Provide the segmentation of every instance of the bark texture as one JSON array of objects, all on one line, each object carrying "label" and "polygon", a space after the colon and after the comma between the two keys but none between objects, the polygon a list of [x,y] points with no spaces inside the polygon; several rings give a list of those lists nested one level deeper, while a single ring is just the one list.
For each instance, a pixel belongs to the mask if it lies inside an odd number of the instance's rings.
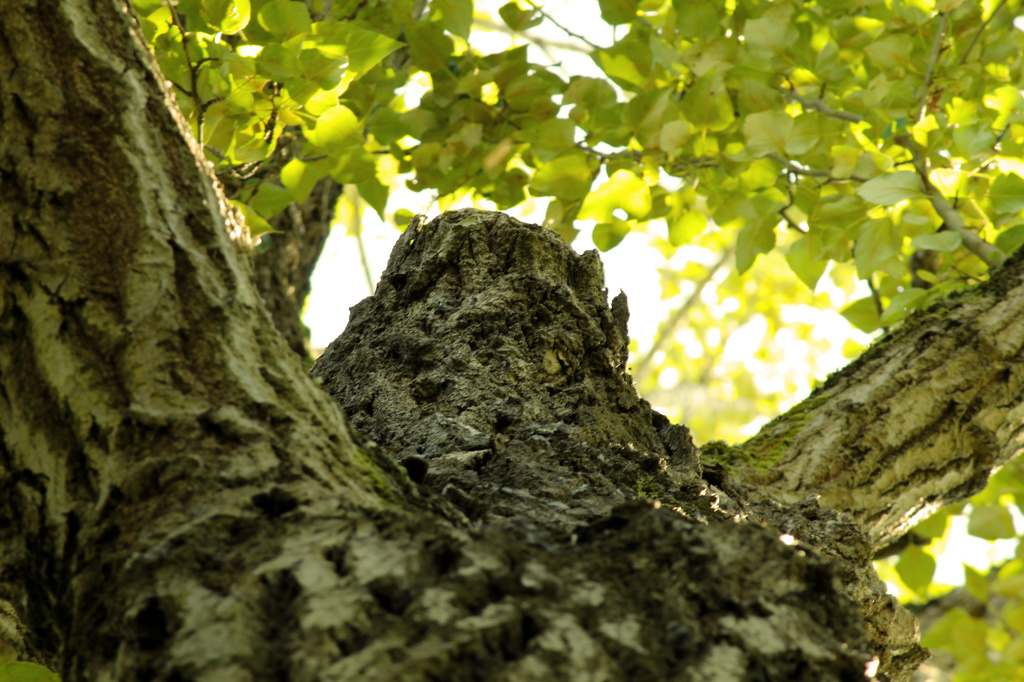
[{"label": "bark texture", "polygon": [[[806,405],[797,435],[763,451],[787,453],[775,475],[709,450],[716,466],[704,466],[683,425],[671,425],[637,397],[624,370],[626,301],[607,302],[596,256],[576,254],[546,231],[489,212],[457,211],[402,237],[376,295],[356,308],[350,328],[316,367],[316,374],[366,436],[350,433],[339,406],[309,378],[272,323],[254,284],[244,236],[180,120],[125,5],[115,0],[12,0],[0,21],[0,602],[21,628],[20,651],[72,680],[260,680],[859,680],[872,657],[890,680],[903,680],[922,656],[913,620],[886,595],[869,562],[876,542],[924,496],[963,493],[1017,447],[1020,329],[1018,264],[1011,263],[989,287],[951,302],[946,321],[883,343]],[[899,454],[944,443],[963,447],[954,466],[909,467]],[[864,481],[896,502],[866,505],[835,490]],[[934,415],[931,430],[904,431],[887,415]],[[831,420],[847,432],[821,431],[835,459],[817,453],[809,428]],[[964,348],[972,377],[942,373]],[[922,358],[923,382],[893,369]],[[810,493],[820,489],[837,509],[822,508]],[[872,538],[839,509],[872,526]],[[758,463],[747,448],[728,453]]]},{"label": "bark texture", "polygon": [[822,503],[845,511],[858,521],[879,548],[889,544],[940,507],[966,499],[983,488],[993,470],[1024,450],[1024,253],[1019,252],[980,286],[958,293],[912,316],[787,414],[766,425],[754,439],[719,458],[733,465],[732,473],[774,499],[793,501],[813,492],[822,495]]},{"label": "bark texture", "polygon": [[[608,306],[600,263],[595,252],[577,255],[552,232],[495,213],[466,209],[445,214],[427,225],[408,230],[398,242],[375,294],[353,308],[348,328],[315,363],[312,373],[344,407],[351,423],[472,520],[549,547],[550,552],[568,551],[595,526],[605,528],[610,518],[655,499],[716,545],[729,546],[736,522],[774,531],[761,540],[787,548],[793,561],[812,554],[832,570],[839,591],[829,597],[851,605],[866,648],[891,678],[900,680],[922,657],[914,620],[886,594],[869,561],[875,547],[850,520],[819,506],[813,497],[786,507],[736,486],[726,491],[704,479],[698,453],[685,426],[670,424],[637,395],[625,368],[627,303],[621,294]],[[719,568],[718,579],[741,584],[752,575],[747,561],[728,561]],[[768,550],[751,536],[736,552],[757,557]],[[803,628],[780,616],[764,628],[780,632]],[[763,669],[771,680],[797,674],[774,664]],[[674,615],[698,631],[707,627],[707,622]],[[779,541],[780,533],[793,538],[794,548]],[[674,539],[651,537],[657,545]],[[853,639],[835,638],[854,648]],[[646,593],[638,580],[637,595]]]}]

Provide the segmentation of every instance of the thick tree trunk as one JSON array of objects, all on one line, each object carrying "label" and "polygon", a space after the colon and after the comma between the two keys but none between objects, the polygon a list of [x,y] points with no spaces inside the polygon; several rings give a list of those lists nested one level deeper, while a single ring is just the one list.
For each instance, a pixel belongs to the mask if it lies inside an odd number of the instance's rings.
[{"label": "thick tree trunk", "polygon": [[[864,469],[843,450],[830,465],[808,436],[835,402],[884,419],[874,396],[910,395],[852,388],[865,369],[913,359],[931,336],[895,336],[810,401],[777,476],[730,461],[704,468],[684,426],[671,425],[636,396],[625,370],[626,301],[607,302],[596,255],[577,255],[551,233],[496,214],[466,209],[404,234],[375,295],[355,309],[349,329],[329,349],[314,371],[364,434],[351,436],[340,407],[308,377],[275,328],[254,287],[244,235],[200,161],[123,3],[112,0],[19,0],[8,4],[0,28],[0,594],[22,626],[22,653],[57,667],[66,680],[431,680],[856,680],[872,659],[890,679],[905,679],[921,657],[914,620],[886,595],[869,562],[877,542],[890,536],[918,491],[933,498],[962,494],[1014,449],[1016,393],[1007,389],[989,401],[966,387],[1017,378],[1016,323],[997,323],[1019,285],[1014,263],[1001,270],[1003,300],[980,293],[944,333],[973,329],[957,341],[999,368],[964,366],[947,390],[934,363],[926,374],[875,373],[913,387],[952,418],[954,442],[975,449],[955,469],[921,468],[906,483],[899,454],[924,434],[844,419],[830,444],[860,441]],[[835,485],[875,475],[896,500],[862,505],[835,492]],[[874,542],[851,518],[817,504],[816,491],[872,529]]]}]

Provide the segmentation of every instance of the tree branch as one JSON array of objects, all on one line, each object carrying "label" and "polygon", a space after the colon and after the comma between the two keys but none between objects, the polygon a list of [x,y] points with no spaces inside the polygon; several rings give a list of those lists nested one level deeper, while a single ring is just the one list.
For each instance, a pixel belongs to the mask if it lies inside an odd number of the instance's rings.
[{"label": "tree branch", "polygon": [[990,267],[1000,264],[1007,258],[999,249],[985,241],[975,232],[967,227],[962,217],[939,190],[930,182],[927,161],[911,138],[905,134],[894,137],[894,141],[905,148],[911,153],[914,166],[922,182],[925,194],[936,211],[945,222],[948,228],[954,230],[961,235],[962,244]]},{"label": "tree branch", "polygon": [[1001,0],[990,15],[988,19],[984,20],[972,37],[971,41],[966,48],[957,64],[958,67],[963,66],[973,48],[988,25],[991,21],[1006,4],[1008,0]]},{"label": "tree branch", "polygon": [[942,38],[945,32],[948,21],[948,17],[946,13],[940,13],[941,20],[933,41],[920,100],[915,117],[915,121],[919,122],[923,120],[925,114],[934,68],[939,57]]},{"label": "tree branch", "polygon": [[864,120],[864,117],[853,113],[835,109],[827,105],[821,100],[812,100],[804,97],[792,90],[785,88],[778,88],[779,92],[785,96],[795,100],[801,104],[806,109],[816,110],[824,115],[835,118],[852,122],[859,122]]},{"label": "tree branch", "polygon": [[695,289],[691,294],[666,320],[664,324],[664,330],[658,334],[650,349],[637,361],[632,369],[634,380],[638,384],[648,377],[652,371],[654,355],[663,349],[673,338],[676,331],[680,327],[685,316],[700,298],[701,293],[719,271],[726,266],[736,247],[730,246],[723,251],[721,257],[695,285]]},{"label": "tree branch", "polygon": [[606,49],[592,42],[582,35],[574,32],[562,25],[549,14],[531,0],[528,1],[531,7],[539,12],[542,16],[568,35],[581,41],[595,50]]},{"label": "tree branch", "polygon": [[740,477],[775,499],[797,500],[817,491],[824,504],[846,510],[869,532],[878,547],[888,545],[940,506],[965,499],[983,488],[991,471],[1024,450],[1024,427],[1020,416],[1024,392],[1024,258],[1018,257],[1006,264],[987,283],[938,302],[926,311],[916,313],[800,404],[764,427],[758,435],[737,448],[751,461],[765,462],[763,470],[746,467]]},{"label": "tree branch", "polygon": [[786,166],[787,170],[797,175],[802,175],[816,177],[823,177],[831,181],[839,182],[849,180],[860,182],[864,182],[868,179],[855,175],[851,175],[844,178],[836,178],[830,171],[806,168],[800,165],[795,162],[775,154],[768,154],[767,157],[780,163]]}]

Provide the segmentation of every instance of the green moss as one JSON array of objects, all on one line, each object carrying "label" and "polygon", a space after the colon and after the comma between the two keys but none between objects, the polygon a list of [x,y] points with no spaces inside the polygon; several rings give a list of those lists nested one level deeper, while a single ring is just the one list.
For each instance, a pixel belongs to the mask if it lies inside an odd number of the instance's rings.
[{"label": "green moss", "polygon": [[701,446],[701,460],[707,464],[720,464],[729,469],[745,466],[749,466],[760,472],[765,473],[777,466],[796,438],[816,411],[833,396],[822,391],[817,391],[784,414],[776,418],[763,427],[756,436],[742,444],[731,446],[721,441],[713,441]]},{"label": "green moss", "polygon": [[394,504],[401,504],[400,492],[396,487],[406,488],[412,485],[405,471],[395,463],[371,440],[354,427],[348,426],[352,442],[356,446],[354,460],[358,462],[362,471],[370,481],[374,491],[378,494],[380,498]]},{"label": "green moss", "polygon": [[662,487],[655,476],[651,475],[642,475],[636,480],[635,488],[638,495],[643,498],[659,498],[664,491]]}]

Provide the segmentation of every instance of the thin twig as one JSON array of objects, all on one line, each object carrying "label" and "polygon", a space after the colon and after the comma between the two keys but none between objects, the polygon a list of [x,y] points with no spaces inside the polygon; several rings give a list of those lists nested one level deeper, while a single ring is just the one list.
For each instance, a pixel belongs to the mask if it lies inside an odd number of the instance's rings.
[{"label": "thin twig", "polygon": [[806,109],[816,110],[824,115],[835,118],[852,122],[860,122],[866,119],[862,116],[849,112],[834,109],[820,100],[812,100],[804,97],[792,90],[785,88],[779,88],[779,90],[784,96],[789,97],[797,101]]},{"label": "thin twig", "polygon": [[[881,299],[873,280],[872,276],[869,274],[865,280],[867,284],[878,315],[881,317],[883,310]],[[882,327],[883,331],[888,331],[888,327]]]},{"label": "thin twig", "polygon": [[942,38],[945,32],[948,21],[948,15],[945,13],[940,13],[941,20],[933,42],[927,66],[923,89],[915,118],[916,121],[920,123],[923,119],[925,115],[934,68],[937,63],[940,54]]},{"label": "thin twig", "polygon": [[769,154],[765,156],[786,166],[787,171],[799,175],[803,175],[817,177],[824,177],[831,181],[840,181],[851,180],[859,182],[866,182],[868,178],[852,175],[842,178],[838,178],[832,175],[831,171],[805,168],[796,163],[775,154]]},{"label": "thin twig", "polygon": [[998,13],[1007,2],[1007,0],[1001,0],[1000,2],[985,21],[978,28],[957,64],[958,67],[963,66],[966,61],[968,56],[989,23]]},{"label": "thin twig", "polygon": [[538,36],[528,31],[514,31],[503,23],[497,22],[485,17],[474,19],[474,25],[486,30],[512,35],[519,35],[535,45],[547,54],[550,49],[558,49],[589,55],[578,43],[560,40],[554,40]]},{"label": "thin twig", "polygon": [[361,199],[357,193],[351,192],[349,198],[352,203],[352,225],[346,226],[356,239],[359,256],[369,294],[372,295],[375,290],[375,282],[371,272],[368,256],[365,247],[363,236],[363,230],[361,210]]},{"label": "thin twig", "polygon": [[585,37],[570,30],[559,23],[549,14],[531,0],[528,0],[531,7],[539,12],[542,16],[568,35],[581,41],[596,50],[606,49],[590,41]]},{"label": "thin twig", "polygon": [[671,314],[664,324],[664,331],[657,336],[651,348],[636,363],[633,370],[634,379],[638,384],[651,373],[653,357],[658,352],[673,338],[684,317],[700,298],[702,292],[714,277],[727,263],[732,256],[735,247],[730,246],[724,250],[720,258],[701,280],[697,282],[694,290],[684,303]]},{"label": "thin twig", "polygon": [[909,151],[913,158],[914,166],[923,185],[925,195],[948,228],[957,231],[961,236],[963,246],[976,255],[991,268],[1006,260],[1006,255],[1000,250],[987,242],[967,226],[959,212],[953,207],[945,197],[930,181],[926,159],[920,152],[911,138],[905,135],[900,135],[893,138],[895,142]]},{"label": "thin twig", "polygon": [[196,138],[200,145],[204,145],[203,133],[205,108],[198,93],[198,68],[201,63],[207,60],[202,59],[193,65],[190,57],[188,47],[188,33],[174,2],[168,2],[168,7],[171,14],[173,23],[178,27],[181,35],[184,57],[190,73],[191,89],[187,94],[194,102],[196,113],[197,130]]}]

